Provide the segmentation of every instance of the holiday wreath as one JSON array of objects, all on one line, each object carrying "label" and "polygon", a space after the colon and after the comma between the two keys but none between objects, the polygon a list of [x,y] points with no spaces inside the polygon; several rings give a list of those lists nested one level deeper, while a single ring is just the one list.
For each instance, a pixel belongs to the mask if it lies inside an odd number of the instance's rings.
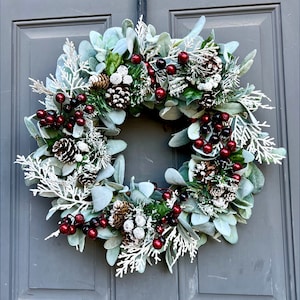
[{"label": "holiday wreath", "polygon": [[[189,34],[182,39],[172,39],[168,33],[157,34],[153,25],[147,25],[140,19],[135,28],[131,20],[124,20],[121,27],[108,28],[103,35],[94,31],[90,32],[90,41],[81,41],[77,52],[73,43],[67,39],[63,49],[64,53],[58,58],[55,76],[50,74],[45,83],[31,78],[33,91],[46,96],[42,102],[45,107],[24,120],[28,131],[37,140],[38,148],[28,156],[18,156],[16,162],[22,166],[26,185],[37,184],[31,190],[34,195],[53,198],[47,220],[57,211],[61,211],[61,219],[57,230],[48,237],[56,237],[62,234],[67,235],[68,244],[83,252],[86,238],[105,240],[106,258],[109,265],[116,265],[116,275],[121,277],[128,272],[144,272],[147,263],[158,263],[163,255],[170,271],[180,256],[189,253],[191,261],[195,258],[198,248],[206,242],[208,237],[215,239],[223,238],[234,245],[238,239],[236,223],[245,223],[250,216],[254,201],[253,195],[259,192],[264,184],[264,176],[254,162],[280,164],[285,155],[285,148],[275,148],[274,139],[263,130],[269,125],[257,121],[253,114],[258,108],[271,109],[270,105],[261,103],[266,96],[252,85],[240,87],[240,77],[250,69],[256,52],[250,52],[240,64],[233,53],[238,46],[237,42],[217,44],[213,31],[207,39],[198,36],[206,21],[202,16]],[[150,181],[136,183],[133,176],[129,186],[124,185],[125,158],[121,153],[126,147],[126,142],[117,138],[120,131],[119,126],[124,122],[128,113],[138,116],[144,108],[158,111],[160,118],[167,120],[187,119],[189,124],[171,136],[169,143],[170,148],[190,145],[191,158],[178,169],[168,168],[165,173],[165,178],[170,188],[160,188]]]}]

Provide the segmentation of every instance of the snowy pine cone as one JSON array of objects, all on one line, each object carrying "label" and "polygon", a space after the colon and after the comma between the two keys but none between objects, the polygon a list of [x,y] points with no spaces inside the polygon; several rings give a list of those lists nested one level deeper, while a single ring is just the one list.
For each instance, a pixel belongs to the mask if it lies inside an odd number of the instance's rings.
[{"label": "snowy pine cone", "polygon": [[131,208],[129,203],[125,201],[116,201],[114,204],[113,208],[111,211],[111,215],[109,219],[109,224],[113,227],[117,228],[117,229],[121,228],[125,220],[126,215],[130,212]]},{"label": "snowy pine cone", "polygon": [[70,138],[61,138],[60,140],[56,141],[52,147],[52,151],[57,159],[65,163],[71,163],[75,162],[75,158],[76,154],[78,154],[79,151],[77,146],[74,140]]},{"label": "snowy pine cone", "polygon": [[205,58],[203,63],[202,66],[205,70],[206,75],[209,77],[222,71],[222,61],[220,57],[216,54],[212,54],[208,55],[209,54],[205,55]]},{"label": "snowy pine cone", "polygon": [[85,171],[85,172],[79,175],[77,179],[80,184],[83,185],[87,185],[94,184],[97,177],[97,173],[94,173],[90,171]]},{"label": "snowy pine cone", "polygon": [[108,105],[114,108],[122,109],[126,109],[126,108],[130,103],[130,98],[131,94],[127,85],[120,84],[118,85],[113,85],[107,89],[105,96],[106,101]]},{"label": "snowy pine cone", "polygon": [[210,92],[205,92],[202,97],[198,102],[201,107],[206,108],[211,108],[215,103],[215,97],[214,93]]},{"label": "snowy pine cone", "polygon": [[98,89],[107,89],[109,85],[110,81],[109,76],[103,73],[102,74],[96,75],[92,75],[89,79],[89,83],[91,84],[91,88]]}]

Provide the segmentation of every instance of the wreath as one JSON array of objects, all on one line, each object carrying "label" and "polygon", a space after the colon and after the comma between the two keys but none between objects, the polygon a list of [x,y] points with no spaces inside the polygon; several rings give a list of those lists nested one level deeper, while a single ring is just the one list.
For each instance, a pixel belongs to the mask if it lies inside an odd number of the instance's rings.
[{"label": "wreath", "polygon": [[[213,31],[205,40],[199,35],[205,23],[205,17],[201,17],[187,36],[181,39],[174,39],[166,32],[157,35],[153,25],[147,25],[140,19],[135,27],[131,20],[124,20],[121,27],[111,27],[102,34],[90,31],[90,41],[84,40],[80,42],[77,53],[74,43],[67,39],[63,47],[63,54],[58,58],[55,75],[50,74],[45,83],[30,78],[32,91],[46,96],[40,101],[44,106],[31,116],[24,118],[27,129],[38,145],[37,149],[27,157],[18,155],[16,162],[23,168],[26,185],[36,184],[31,190],[33,195],[52,198],[51,207],[46,217],[47,221],[59,210],[60,218],[57,230],[45,239],[66,235],[69,244],[83,252],[86,239],[105,239],[106,258],[109,265],[116,265],[116,276],[120,277],[129,272],[144,272],[147,264],[157,264],[163,257],[170,272],[178,259],[188,253],[192,262],[196,256],[198,248],[206,243],[209,237],[216,240],[223,238],[231,244],[238,242],[237,223],[245,223],[250,217],[254,202],[253,195],[261,191],[264,184],[264,176],[255,162],[280,164],[285,155],[285,148],[275,148],[274,140],[265,130],[268,124],[257,120],[253,113],[259,109],[272,109],[261,100],[270,100],[252,85],[240,87],[240,77],[251,68],[256,51],[250,52],[240,64],[233,54],[239,42],[217,43]],[[128,113],[137,117],[146,109],[156,111],[161,119],[170,121],[185,119],[185,127],[171,135],[169,147],[188,147],[191,158],[178,169],[170,167],[165,172],[165,180],[171,186],[162,189],[151,181],[137,183],[133,177],[128,185],[124,184],[125,159],[122,152],[126,147],[126,142],[117,138]]]}]

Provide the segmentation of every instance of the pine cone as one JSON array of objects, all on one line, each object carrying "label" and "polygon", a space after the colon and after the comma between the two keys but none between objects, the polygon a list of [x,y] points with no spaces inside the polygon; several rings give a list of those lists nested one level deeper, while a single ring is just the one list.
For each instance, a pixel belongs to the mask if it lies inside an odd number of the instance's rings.
[{"label": "pine cone", "polygon": [[211,165],[209,161],[202,161],[199,163],[197,163],[194,170],[194,174],[197,180],[202,183],[209,183],[212,179],[216,172],[216,168],[215,165]]},{"label": "pine cone", "polygon": [[57,159],[65,163],[70,163],[75,162],[75,155],[79,153],[78,148],[74,140],[70,138],[61,138],[60,140],[56,141],[52,147],[52,151]]},{"label": "pine cone", "polygon": [[94,184],[97,177],[97,174],[89,171],[85,171],[85,173],[80,174],[77,179],[80,184],[83,185],[87,185]]},{"label": "pine cone", "polygon": [[205,60],[202,65],[202,66],[205,70],[205,74],[209,77],[222,71],[222,60],[215,54],[209,54],[211,55],[206,55]]},{"label": "pine cone", "polygon": [[94,75],[89,78],[89,83],[90,83],[92,88],[97,89],[107,89],[110,83],[109,76],[103,73],[104,74]]},{"label": "pine cone", "polygon": [[215,103],[215,97],[214,93],[210,92],[205,92],[207,93],[204,93],[202,97],[198,102],[199,105],[204,108],[211,108]]},{"label": "pine cone", "polygon": [[127,85],[120,84],[118,85],[113,85],[107,89],[107,91],[105,95],[105,99],[106,99],[108,105],[114,108],[122,109],[126,109],[126,108],[130,103],[130,98],[131,94]]},{"label": "pine cone", "polygon": [[118,201],[111,211],[111,217],[109,220],[109,224],[113,227],[117,228],[117,229],[121,228],[125,220],[126,216],[130,211],[131,208],[129,203],[125,201]]}]

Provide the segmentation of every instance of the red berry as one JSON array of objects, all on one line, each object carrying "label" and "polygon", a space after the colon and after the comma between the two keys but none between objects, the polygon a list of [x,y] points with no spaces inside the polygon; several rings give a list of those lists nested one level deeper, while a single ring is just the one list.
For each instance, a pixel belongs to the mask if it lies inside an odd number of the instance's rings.
[{"label": "red berry", "polygon": [[186,64],[188,62],[189,58],[189,54],[186,52],[183,51],[179,53],[178,56],[178,63],[181,64]]},{"label": "red berry", "polygon": [[92,239],[96,239],[96,238],[98,234],[98,232],[96,228],[89,228],[87,232],[87,236]]},{"label": "red berry", "polygon": [[161,222],[162,224],[166,224],[167,222],[167,217],[165,216],[161,218]]},{"label": "red berry", "polygon": [[163,58],[159,58],[156,62],[156,64],[157,68],[162,69],[164,69],[166,66],[166,62]]},{"label": "red berry", "polygon": [[151,86],[154,87],[156,83],[156,78],[154,77],[149,78],[151,79]]},{"label": "red berry", "polygon": [[172,196],[171,192],[167,191],[163,193],[162,196],[163,199],[166,200],[170,199]]},{"label": "red berry", "polygon": [[56,101],[59,103],[63,103],[65,100],[65,95],[62,93],[57,93],[55,97]]},{"label": "red berry", "polygon": [[47,113],[45,110],[39,109],[41,110],[37,110],[36,115],[37,118],[41,119],[46,117]]},{"label": "red berry", "polygon": [[106,228],[108,224],[108,220],[105,218],[101,218],[99,222],[99,223],[102,228]]},{"label": "red berry", "polygon": [[165,231],[164,230],[163,226],[159,225],[156,226],[156,231],[160,234],[161,234]]},{"label": "red berry", "polygon": [[209,123],[210,121],[210,115],[209,114],[205,114],[201,116],[201,122],[205,123]]},{"label": "red berry", "polygon": [[172,75],[176,74],[176,72],[177,70],[175,65],[171,64],[166,67],[166,71],[168,75]]},{"label": "red berry", "polygon": [[75,215],[75,222],[78,224],[83,224],[85,220],[84,215],[82,214],[79,214]]},{"label": "red berry", "polygon": [[73,130],[74,124],[70,122],[68,122],[65,126],[66,129],[70,132],[74,131]]},{"label": "red berry", "polygon": [[194,123],[198,121],[198,119],[196,118],[191,118],[189,119],[190,123]]},{"label": "red berry", "polygon": [[131,57],[131,62],[134,64],[140,64],[142,60],[142,56],[139,54],[133,54]]},{"label": "red berry", "polygon": [[76,233],[76,226],[74,225],[70,225],[69,228],[68,234],[71,235],[72,235]]},{"label": "red berry", "polygon": [[206,154],[208,154],[212,152],[213,148],[212,144],[210,143],[208,143],[204,145],[203,148],[203,152]]},{"label": "red berry", "polygon": [[151,66],[149,62],[144,62],[145,65],[147,69],[151,67]]},{"label": "red berry", "polygon": [[55,118],[55,117],[51,115],[47,115],[45,118],[45,120],[47,124],[47,125],[51,125],[54,124]]},{"label": "red berry", "polygon": [[227,142],[227,146],[233,153],[236,149],[236,142],[232,140],[230,140]]},{"label": "red berry", "polygon": [[78,102],[82,104],[86,102],[87,101],[87,97],[86,94],[78,94],[76,98],[78,101]]},{"label": "red berry", "polygon": [[223,158],[228,158],[230,156],[231,152],[228,148],[222,148],[220,151],[220,156]]},{"label": "red berry", "polygon": [[216,132],[220,132],[223,128],[223,125],[221,124],[215,124],[214,129]]},{"label": "red berry", "polygon": [[238,174],[233,174],[232,177],[233,179],[239,182],[241,180],[241,176]]},{"label": "red berry", "polygon": [[65,121],[65,120],[64,116],[60,115],[58,116],[57,116],[56,120],[56,124],[59,125],[63,125]]},{"label": "red berry", "polygon": [[178,204],[174,204],[173,208],[172,209],[174,215],[178,216],[181,212],[182,210],[180,205]]},{"label": "red berry", "polygon": [[229,119],[229,114],[225,112],[223,112],[222,111],[221,116],[222,121],[226,121],[226,123]]},{"label": "red berry", "polygon": [[78,126],[84,126],[86,122],[84,118],[78,118],[77,120],[76,118],[76,122]]},{"label": "red berry", "polygon": [[162,87],[158,87],[155,91],[155,96],[158,101],[164,100],[166,97],[167,96],[167,92]]},{"label": "red berry", "polygon": [[74,112],[74,116],[76,119],[84,117],[83,116],[83,111],[79,110],[77,110]]},{"label": "red berry", "polygon": [[89,114],[92,114],[93,113],[95,109],[93,105],[86,105],[84,109],[85,112]]},{"label": "red berry", "polygon": [[233,164],[232,168],[234,171],[238,171],[242,169],[243,167],[241,163],[236,162],[236,163]]},{"label": "red berry", "polygon": [[204,144],[204,139],[200,138],[194,141],[194,146],[198,149],[202,148]]},{"label": "red berry", "polygon": [[44,118],[39,121],[40,126],[44,127],[45,125],[46,127],[47,123],[45,119]]},{"label": "red berry", "polygon": [[60,224],[59,229],[60,233],[64,234],[68,234],[69,230],[69,226],[71,225],[65,223],[61,223],[63,224]]},{"label": "red berry", "polygon": [[161,249],[163,247],[163,243],[161,239],[157,238],[155,238],[152,243],[153,247],[156,249]]},{"label": "red berry", "polygon": [[155,71],[151,66],[148,68],[148,73],[150,77],[151,75],[151,77],[155,76]]}]

